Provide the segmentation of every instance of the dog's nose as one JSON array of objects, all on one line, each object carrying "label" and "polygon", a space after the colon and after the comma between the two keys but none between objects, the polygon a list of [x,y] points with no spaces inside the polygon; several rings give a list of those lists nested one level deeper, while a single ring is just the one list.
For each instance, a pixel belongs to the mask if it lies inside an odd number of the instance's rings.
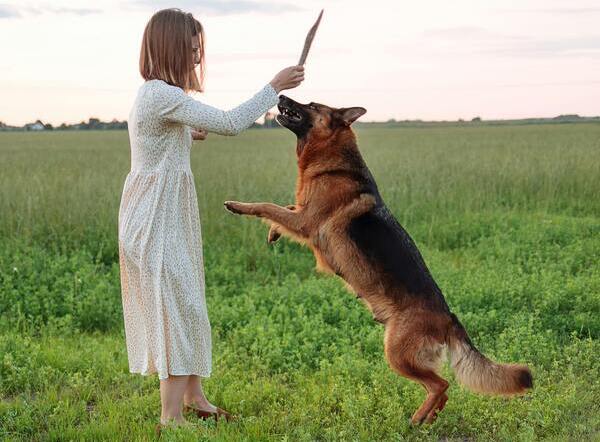
[{"label": "dog's nose", "polygon": [[284,95],[280,95],[279,97],[279,101],[282,102],[286,100],[289,100],[287,99],[289,98]]}]

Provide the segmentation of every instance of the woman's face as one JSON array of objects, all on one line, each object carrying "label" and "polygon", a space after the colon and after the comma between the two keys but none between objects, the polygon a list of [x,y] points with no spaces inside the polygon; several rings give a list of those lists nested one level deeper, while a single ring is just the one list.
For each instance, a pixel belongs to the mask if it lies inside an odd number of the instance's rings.
[{"label": "woman's face", "polygon": [[199,39],[199,35],[197,35],[192,37],[192,47],[193,55],[194,67],[198,65],[200,62],[200,58]]}]

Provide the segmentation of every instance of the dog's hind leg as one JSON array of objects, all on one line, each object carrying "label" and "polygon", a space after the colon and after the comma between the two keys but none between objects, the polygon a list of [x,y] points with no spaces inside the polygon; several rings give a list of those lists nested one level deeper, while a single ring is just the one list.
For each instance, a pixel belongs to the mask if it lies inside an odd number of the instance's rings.
[{"label": "dog's hind leg", "polygon": [[422,325],[425,324],[422,317],[411,315],[402,315],[402,318],[394,317],[386,322],[385,339],[384,345],[386,358],[392,369],[402,376],[420,383],[428,393],[425,400],[411,418],[412,424],[431,423],[437,417],[437,413],[443,409],[448,398],[446,393],[449,383],[436,373],[437,367],[442,357],[443,343],[435,336],[424,333]]}]

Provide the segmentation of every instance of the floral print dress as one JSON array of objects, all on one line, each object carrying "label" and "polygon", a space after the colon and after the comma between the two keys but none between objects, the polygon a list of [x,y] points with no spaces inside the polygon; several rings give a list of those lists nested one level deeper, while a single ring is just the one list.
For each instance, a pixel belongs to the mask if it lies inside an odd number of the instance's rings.
[{"label": "floral print dress", "polygon": [[223,111],[195,100],[181,89],[160,80],[149,80],[140,87],[128,120],[131,155],[131,169],[125,179],[119,211],[118,236],[120,272],[126,344],[130,372],[146,375],[157,373],[161,381],[171,375],[196,375],[208,378],[211,372],[211,326],[207,315],[200,221],[194,177],[190,168],[191,129],[201,129],[223,135],[235,135],[249,126],[278,102],[277,93],[269,83],[250,99],[230,111]]}]

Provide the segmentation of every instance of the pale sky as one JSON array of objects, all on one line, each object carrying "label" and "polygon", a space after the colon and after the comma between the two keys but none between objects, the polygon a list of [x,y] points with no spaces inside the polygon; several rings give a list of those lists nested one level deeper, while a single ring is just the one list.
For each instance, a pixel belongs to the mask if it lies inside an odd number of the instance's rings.
[{"label": "pale sky", "polygon": [[368,111],[361,121],[396,119],[444,119],[550,117],[561,114],[600,115],[600,2],[596,0],[485,0],[390,1],[378,0],[255,0],[109,0],[54,1],[0,0],[0,121],[17,126],[38,119],[54,124],[73,123],[95,117],[105,120],[126,119],[141,80],[137,67],[143,29],[153,12],[165,7],[177,7],[193,13],[205,27],[207,57],[206,91],[195,98],[226,110],[251,97],[281,69],[298,61],[306,33],[322,7],[326,10],[306,65],[306,80],[299,88],[283,92],[301,102],[315,101],[334,106],[364,106]]}]

